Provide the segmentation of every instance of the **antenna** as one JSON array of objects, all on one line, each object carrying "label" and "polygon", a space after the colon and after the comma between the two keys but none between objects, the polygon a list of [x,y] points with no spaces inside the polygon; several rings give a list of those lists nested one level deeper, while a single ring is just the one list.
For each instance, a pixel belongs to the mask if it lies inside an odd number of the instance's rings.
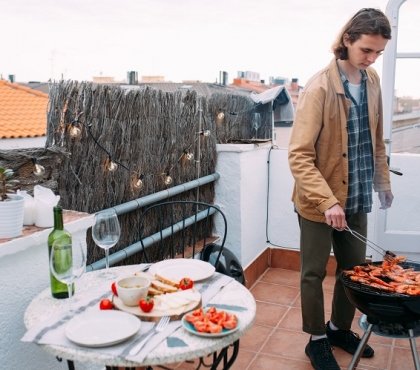
[{"label": "antenna", "polygon": [[50,63],[50,69],[51,67],[50,75],[50,79],[52,80],[54,79],[55,69],[55,62],[56,50],[54,49],[51,50]]}]

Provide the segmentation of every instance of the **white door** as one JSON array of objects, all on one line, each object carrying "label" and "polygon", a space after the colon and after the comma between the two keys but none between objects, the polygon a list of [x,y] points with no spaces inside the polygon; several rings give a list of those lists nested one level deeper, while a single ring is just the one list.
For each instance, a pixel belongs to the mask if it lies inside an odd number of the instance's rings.
[{"label": "white door", "polygon": [[[392,26],[392,39],[385,50],[382,77],[382,84],[384,108],[384,134],[390,159],[390,168],[402,172],[402,177],[391,173],[392,190],[394,195],[394,201],[392,207],[386,211],[377,209],[380,205],[376,204],[375,216],[375,227],[377,244],[384,249],[420,262],[420,110],[415,107],[410,107],[410,99],[394,98],[394,90],[398,94],[402,87],[416,83],[418,90],[417,95],[412,97],[420,98],[420,86],[414,74],[407,78],[407,71],[420,70],[420,53],[413,52],[408,47],[418,48],[418,44],[408,45],[400,41],[405,35],[403,29],[410,22],[411,32],[413,32],[413,7],[418,7],[417,1],[411,0],[406,2],[399,13],[399,8],[406,0],[390,0],[386,11]],[[402,47],[410,52],[397,52],[397,35],[398,37],[398,51]],[[375,251],[371,251],[376,261],[380,256]]]},{"label": "white door", "polygon": [[[391,163],[392,167],[396,167],[404,174],[401,176],[391,174],[392,189],[394,196],[394,201],[392,207],[387,210],[377,210],[377,233],[378,245],[397,254],[406,256],[410,259],[420,261],[420,154],[393,154],[391,156]],[[420,128],[418,133],[420,142]],[[374,260],[378,260],[378,254]]]}]

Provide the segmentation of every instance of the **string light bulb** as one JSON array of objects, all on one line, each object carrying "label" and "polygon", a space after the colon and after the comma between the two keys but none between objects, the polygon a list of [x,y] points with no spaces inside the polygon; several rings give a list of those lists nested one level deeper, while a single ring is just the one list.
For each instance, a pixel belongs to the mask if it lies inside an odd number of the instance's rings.
[{"label": "string light bulb", "polygon": [[168,174],[170,173],[166,173],[164,179],[164,184],[168,186],[172,184],[173,182],[173,178]]},{"label": "string light bulb", "polygon": [[105,169],[110,172],[115,172],[118,168],[118,164],[113,161],[112,160],[109,156],[105,163]]},{"label": "string light bulb", "polygon": [[185,152],[184,150],[184,155],[185,159],[189,160],[187,161],[192,161],[194,159],[194,155],[193,153],[186,150]]},{"label": "string light bulb", "polygon": [[204,130],[200,132],[200,135],[207,137],[209,137],[211,133],[210,130]]},{"label": "string light bulb", "polygon": [[36,158],[33,158],[32,160],[34,168],[33,170],[33,174],[38,177],[42,177],[45,173],[45,167],[41,165],[38,163],[37,162]]},{"label": "string light bulb", "polygon": [[144,175],[142,174],[139,175],[141,176],[134,175],[132,179],[132,187],[137,190],[141,190],[144,186],[144,181],[143,183]]},{"label": "string light bulb", "polygon": [[219,111],[216,116],[216,124],[220,124],[224,123],[225,117],[225,115],[223,111],[219,110]]},{"label": "string light bulb", "polygon": [[69,129],[69,134],[72,139],[76,139],[80,138],[81,134],[81,129],[79,125],[77,124],[72,123]]}]

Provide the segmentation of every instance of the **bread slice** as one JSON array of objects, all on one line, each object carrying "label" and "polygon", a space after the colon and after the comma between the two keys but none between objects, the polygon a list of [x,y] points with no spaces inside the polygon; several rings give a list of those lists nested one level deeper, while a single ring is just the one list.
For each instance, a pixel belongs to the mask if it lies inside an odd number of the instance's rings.
[{"label": "bread slice", "polygon": [[155,296],[159,295],[164,294],[164,292],[154,288],[151,285],[148,290],[148,295]]},{"label": "bread slice", "polygon": [[165,284],[173,286],[177,288],[179,287],[179,282],[172,280],[169,278],[163,276],[156,273],[155,274],[155,278]]},{"label": "bread slice", "polygon": [[167,284],[161,281],[154,279],[156,280],[152,280],[151,285],[154,288],[164,293],[172,293],[178,291],[178,288],[174,286]]}]

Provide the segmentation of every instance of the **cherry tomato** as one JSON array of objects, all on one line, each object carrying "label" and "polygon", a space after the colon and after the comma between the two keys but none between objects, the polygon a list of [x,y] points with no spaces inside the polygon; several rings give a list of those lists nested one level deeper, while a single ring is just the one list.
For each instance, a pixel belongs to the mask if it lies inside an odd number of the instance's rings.
[{"label": "cherry tomato", "polygon": [[101,310],[109,310],[114,308],[113,302],[109,299],[102,299],[100,302],[99,306]]},{"label": "cherry tomato", "polygon": [[116,284],[114,281],[111,286],[112,293],[116,296],[118,296],[116,285]]},{"label": "cherry tomato", "polygon": [[152,298],[148,296],[144,299],[141,299],[139,302],[139,306],[142,311],[148,313],[146,312],[150,312],[153,308],[154,306],[154,302]]},{"label": "cherry tomato", "polygon": [[185,277],[181,279],[179,283],[179,288],[182,290],[191,289],[193,287],[194,283],[192,279],[188,277]]},{"label": "cherry tomato", "polygon": [[236,328],[237,324],[237,320],[232,318],[231,319],[223,322],[222,324],[223,328],[230,330]]}]

